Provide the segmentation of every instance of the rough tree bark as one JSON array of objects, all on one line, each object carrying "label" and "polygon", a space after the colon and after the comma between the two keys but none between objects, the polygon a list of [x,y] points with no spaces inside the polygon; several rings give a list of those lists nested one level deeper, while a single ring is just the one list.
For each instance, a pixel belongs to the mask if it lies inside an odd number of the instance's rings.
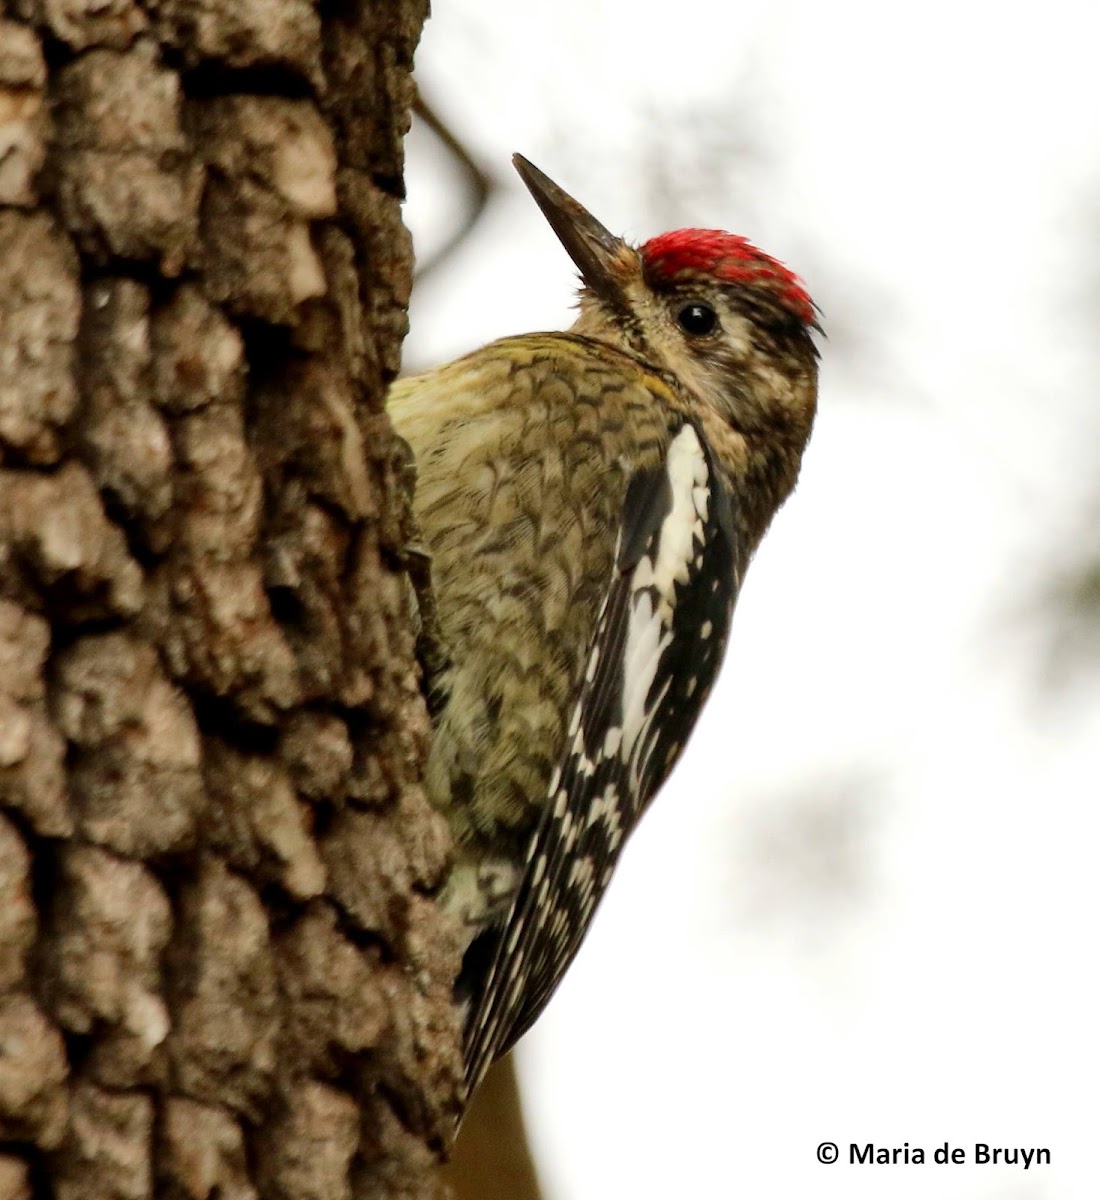
[{"label": "rough tree bark", "polygon": [[0,0],[0,1197],[76,1200],[416,1197],[436,1195],[435,1164],[455,1114],[460,1072],[450,987],[456,963],[449,929],[430,898],[444,868],[448,835],[418,786],[429,730],[417,680],[401,559],[408,531],[403,458],[381,408],[385,385],[397,370],[412,252],[399,213],[412,54],[427,0]]}]

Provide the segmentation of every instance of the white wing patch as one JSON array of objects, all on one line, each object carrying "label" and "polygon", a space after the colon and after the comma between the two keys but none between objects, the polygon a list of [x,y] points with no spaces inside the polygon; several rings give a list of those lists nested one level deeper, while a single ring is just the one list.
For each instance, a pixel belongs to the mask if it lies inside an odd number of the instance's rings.
[{"label": "white wing patch", "polygon": [[658,706],[649,696],[662,653],[671,642],[675,584],[685,584],[698,547],[702,545],[709,501],[709,468],[695,428],[685,423],[669,445],[666,467],[671,493],[671,508],[662,523],[654,546],[655,556],[643,555],[634,570],[631,589],[633,598],[624,654],[622,752],[624,759],[629,759],[639,738],[644,739]]},{"label": "white wing patch", "polygon": [[[655,609],[651,592],[647,589],[636,593],[630,614],[623,660],[623,723],[621,733],[621,751],[623,759],[629,759],[638,738],[646,726],[647,702],[657,671],[661,654],[671,640],[667,626],[661,619],[659,606]],[[652,577],[652,561],[644,557],[635,570],[634,587],[638,588],[638,576],[641,571]]]},{"label": "white wing patch", "polygon": [[[709,499],[709,468],[698,436],[693,425],[685,424],[670,443],[666,466],[671,489],[672,507],[662,524],[657,544],[657,558],[653,566],[653,580],[661,599],[661,617],[666,623],[671,619],[674,583],[685,584],[696,553],[695,547],[702,544]],[[643,558],[635,572],[635,581],[640,583],[638,574],[648,560]]]}]

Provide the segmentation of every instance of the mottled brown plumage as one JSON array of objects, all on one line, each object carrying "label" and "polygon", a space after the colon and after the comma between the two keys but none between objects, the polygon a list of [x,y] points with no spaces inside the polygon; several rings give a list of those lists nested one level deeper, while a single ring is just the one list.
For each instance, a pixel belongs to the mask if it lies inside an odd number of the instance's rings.
[{"label": "mottled brown plumage", "polygon": [[429,765],[428,793],[448,813],[459,844],[520,833],[519,853],[560,752],[569,713],[611,569],[614,539],[629,473],[639,465],[656,465],[669,438],[666,410],[679,403],[671,387],[637,360],[581,337],[547,333],[507,339],[424,377],[397,384],[389,408],[398,430],[414,449],[418,466],[415,511],[430,552],[440,628],[453,667],[438,682],[447,693]]}]

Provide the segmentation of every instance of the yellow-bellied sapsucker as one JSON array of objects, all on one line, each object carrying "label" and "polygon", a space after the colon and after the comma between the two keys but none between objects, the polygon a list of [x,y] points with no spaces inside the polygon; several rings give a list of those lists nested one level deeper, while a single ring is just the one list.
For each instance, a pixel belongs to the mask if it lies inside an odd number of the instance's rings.
[{"label": "yellow-bellied sapsucker", "polygon": [[583,276],[578,319],[568,332],[507,337],[439,369],[396,383],[388,405],[395,427],[414,450],[418,471],[414,508],[431,562],[438,631],[448,661],[433,682],[437,717],[427,776],[429,798],[449,819],[457,850],[443,899],[466,929],[466,953],[458,991],[465,1010],[465,1056],[469,1091],[538,1016],[578,949],[626,839],[680,754],[716,676],[743,573],[768,524],[795,484],[816,405],[815,309],[798,278],[738,235],[698,228],[666,233],[635,249],[612,234],[534,166],[517,155],[516,168]]}]

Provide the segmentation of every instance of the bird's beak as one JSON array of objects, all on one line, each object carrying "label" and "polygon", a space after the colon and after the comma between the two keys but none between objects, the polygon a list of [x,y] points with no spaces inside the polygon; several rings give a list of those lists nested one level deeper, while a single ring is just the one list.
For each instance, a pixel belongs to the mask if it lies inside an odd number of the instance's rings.
[{"label": "bird's beak", "polygon": [[517,171],[578,269],[586,286],[603,301],[616,307],[623,305],[622,280],[629,271],[636,254],[623,240],[613,235],[581,205],[522,155],[513,154],[513,163]]}]

